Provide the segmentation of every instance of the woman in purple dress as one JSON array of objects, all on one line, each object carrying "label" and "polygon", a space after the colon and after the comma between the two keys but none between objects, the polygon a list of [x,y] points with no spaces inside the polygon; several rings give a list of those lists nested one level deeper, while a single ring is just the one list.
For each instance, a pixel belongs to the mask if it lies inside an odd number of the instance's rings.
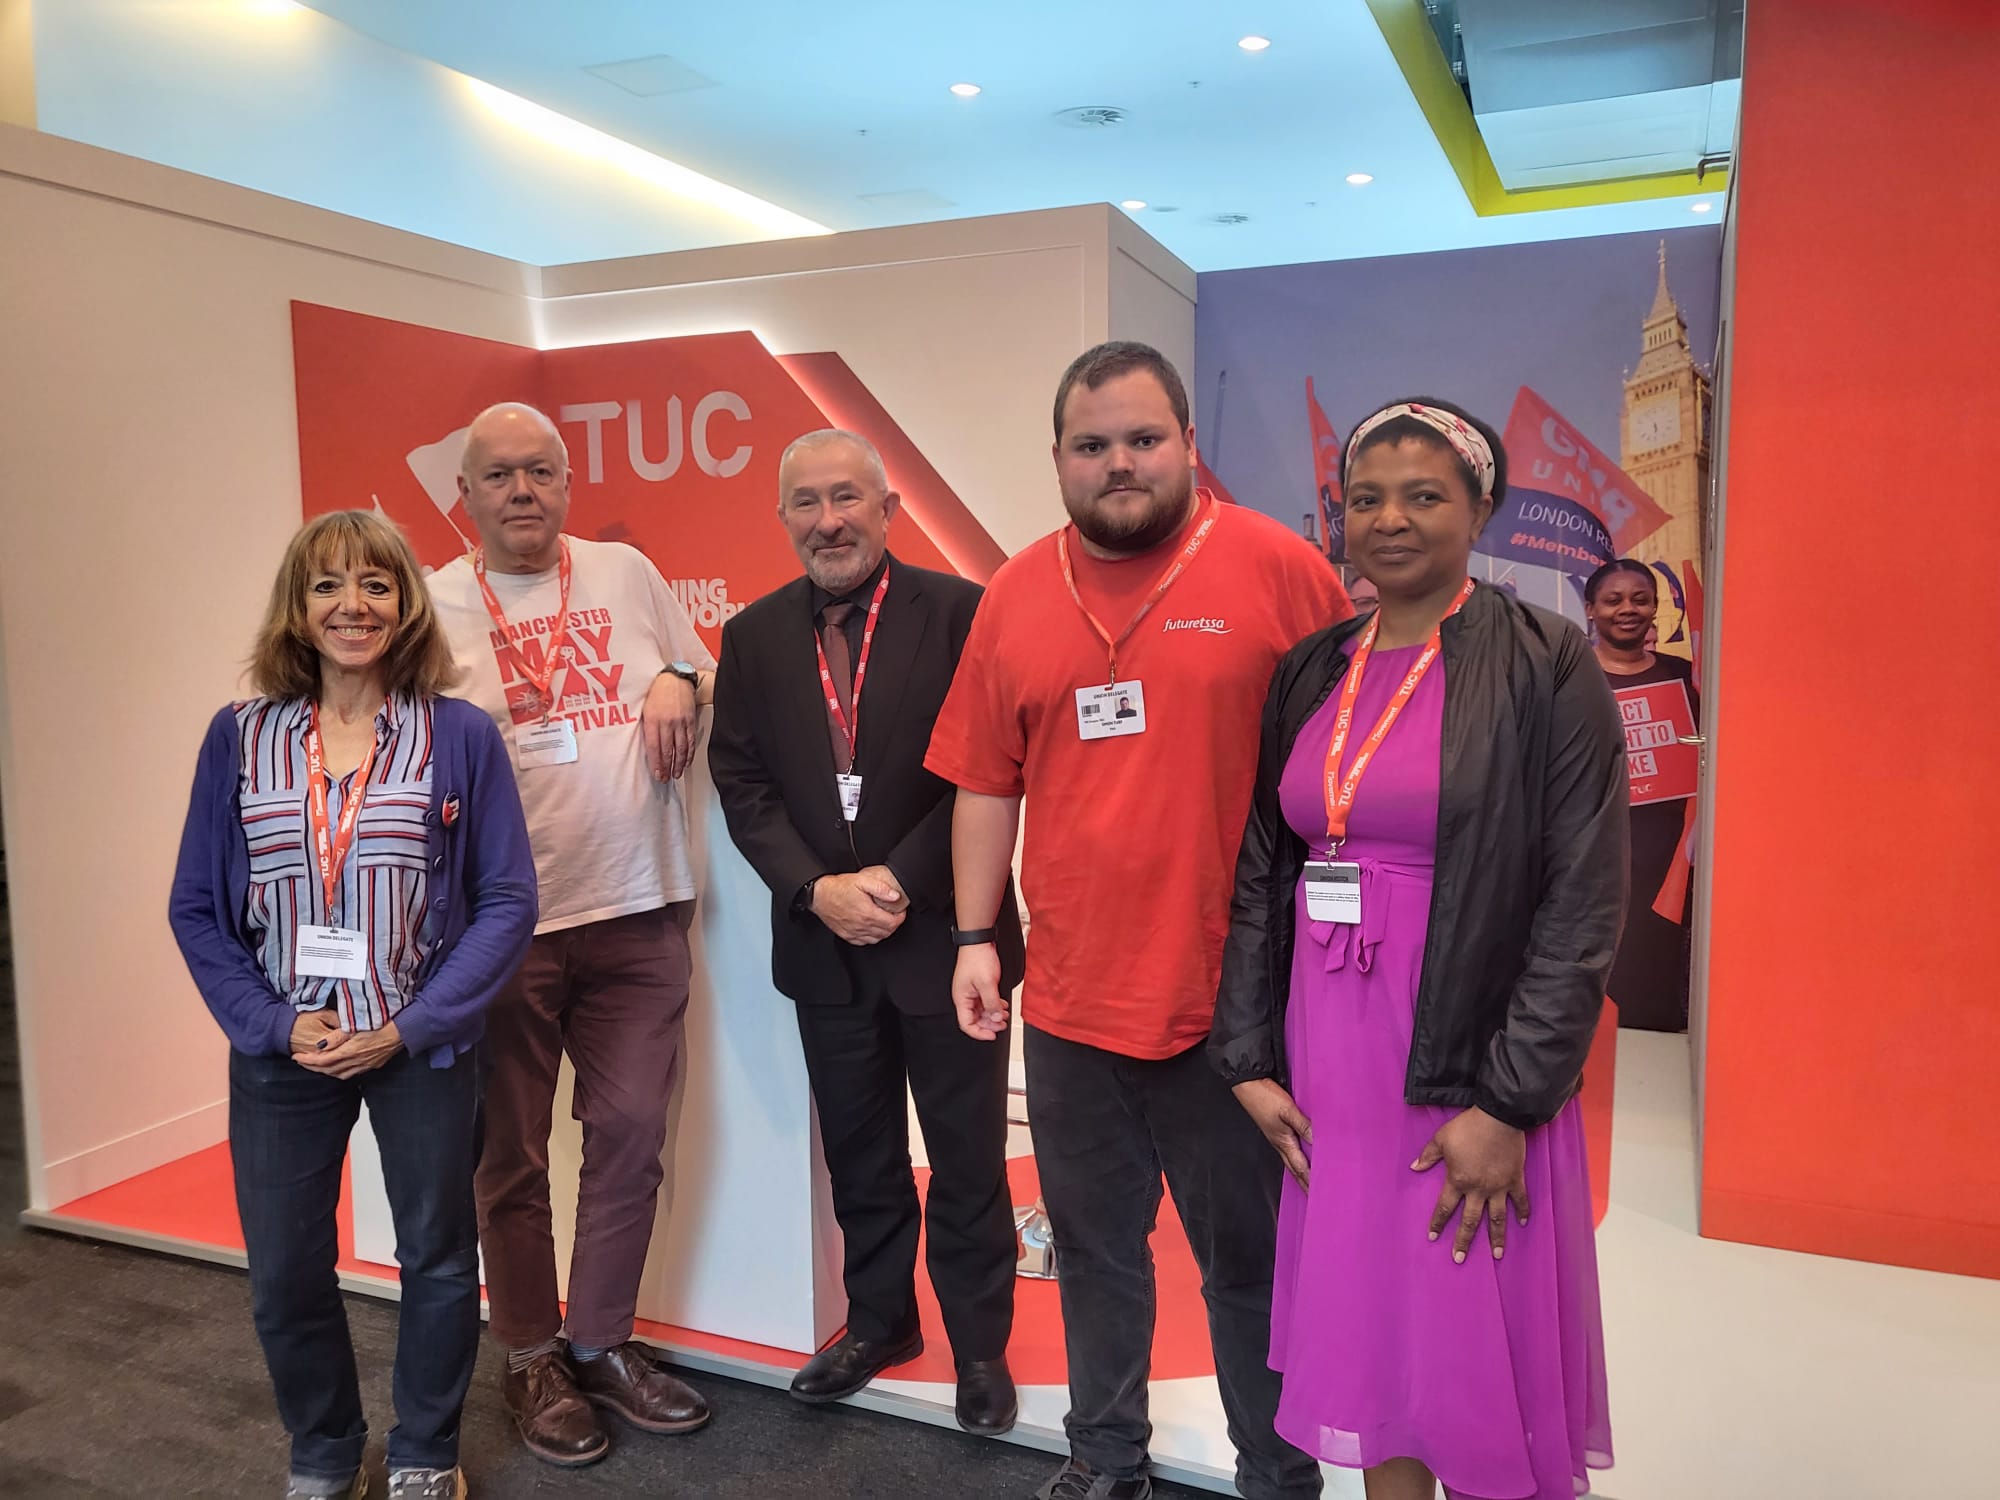
[{"label": "woman in purple dress", "polygon": [[1454,406],[1425,398],[1388,405],[1357,426],[1343,459],[1348,557],[1379,591],[1380,609],[1307,638],[1279,664],[1266,705],[1258,781],[1241,851],[1211,1055],[1290,1170],[1281,1205],[1270,1364],[1284,1375],[1277,1431],[1323,1461],[1364,1470],[1369,1500],[1428,1500],[1437,1484],[1467,1500],[1573,1500],[1611,1457],[1589,1184],[1577,1091],[1619,935],[1625,890],[1626,784],[1622,733],[1606,680],[1574,624],[1467,577],[1471,548],[1505,494],[1506,457],[1497,433]]}]

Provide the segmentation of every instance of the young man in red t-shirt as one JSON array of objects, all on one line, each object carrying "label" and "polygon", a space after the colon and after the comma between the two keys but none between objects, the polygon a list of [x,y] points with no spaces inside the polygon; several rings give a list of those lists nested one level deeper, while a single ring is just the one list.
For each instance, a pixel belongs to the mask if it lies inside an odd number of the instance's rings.
[{"label": "young man in red t-shirt", "polygon": [[1070,1459],[1038,1500],[1141,1500],[1150,1495],[1146,1386],[1155,1312],[1149,1241],[1164,1172],[1204,1278],[1219,1387],[1238,1454],[1238,1489],[1252,1500],[1320,1494],[1319,1466],[1272,1430],[1280,1380],[1267,1364],[1280,1163],[1205,1058],[1237,853],[1255,774],[1261,710],[1277,659],[1302,637],[1353,613],[1330,564],[1309,544],[1259,513],[1224,504],[1193,486],[1194,439],[1183,382],[1157,350],[1121,341],[1087,351],[1067,371],[1056,394],[1054,459],[1071,525],[1016,555],[992,578],[931,741],[926,766],[958,787],[954,820],[957,1015],[967,1033],[995,1041],[1009,1022],[990,930],[1004,894],[1026,794],[1022,889],[1031,923],[1023,997],[1024,1045],[1038,1169],[1058,1251],[1070,1384]]}]

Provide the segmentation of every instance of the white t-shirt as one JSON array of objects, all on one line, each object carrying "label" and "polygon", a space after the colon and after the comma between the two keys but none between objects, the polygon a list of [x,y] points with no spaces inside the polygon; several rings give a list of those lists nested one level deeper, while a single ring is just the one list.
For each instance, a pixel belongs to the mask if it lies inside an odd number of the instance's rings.
[{"label": "white t-shirt", "polygon": [[509,627],[504,650],[468,558],[460,558],[428,576],[433,601],[464,677],[454,692],[487,710],[515,753],[517,776],[539,879],[539,934],[655,908],[695,896],[681,786],[656,782],[648,769],[641,737],[640,708],[660,669],[677,660],[708,670],[716,665],[683,607],[650,561],[632,546],[569,538],[572,575],[565,660],[550,685],[558,715],[574,722],[579,756],[572,764],[521,767],[515,728],[541,718],[524,700],[531,693],[523,662],[539,667],[558,622],[560,568],[536,574],[486,573]]}]

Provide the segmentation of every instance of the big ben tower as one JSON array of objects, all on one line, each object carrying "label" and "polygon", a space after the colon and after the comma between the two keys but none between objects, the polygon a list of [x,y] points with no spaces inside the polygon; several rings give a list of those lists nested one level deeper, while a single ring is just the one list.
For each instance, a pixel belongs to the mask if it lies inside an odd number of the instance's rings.
[{"label": "big ben tower", "polygon": [[1664,241],[1659,252],[1659,277],[1655,299],[1642,327],[1642,355],[1626,380],[1621,431],[1621,466],[1670,517],[1667,523],[1632,547],[1630,555],[1642,561],[1664,563],[1678,576],[1684,563],[1704,564],[1702,524],[1710,473],[1711,380],[1696,364],[1688,342],[1685,319],[1668,289]]}]

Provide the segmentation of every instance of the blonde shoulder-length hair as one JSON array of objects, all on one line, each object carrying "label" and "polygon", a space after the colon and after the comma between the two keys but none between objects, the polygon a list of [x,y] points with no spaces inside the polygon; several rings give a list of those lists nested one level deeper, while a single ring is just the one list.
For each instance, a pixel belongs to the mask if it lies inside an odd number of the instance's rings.
[{"label": "blonde shoulder-length hair", "polygon": [[373,512],[350,510],[327,513],[306,523],[291,540],[279,568],[247,672],[252,685],[262,695],[284,699],[316,696],[320,686],[320,654],[309,633],[306,610],[307,589],[316,573],[338,569],[378,568],[392,575],[398,590],[398,622],[382,661],[386,692],[436,696],[455,684],[460,675],[411,548],[399,530]]}]

